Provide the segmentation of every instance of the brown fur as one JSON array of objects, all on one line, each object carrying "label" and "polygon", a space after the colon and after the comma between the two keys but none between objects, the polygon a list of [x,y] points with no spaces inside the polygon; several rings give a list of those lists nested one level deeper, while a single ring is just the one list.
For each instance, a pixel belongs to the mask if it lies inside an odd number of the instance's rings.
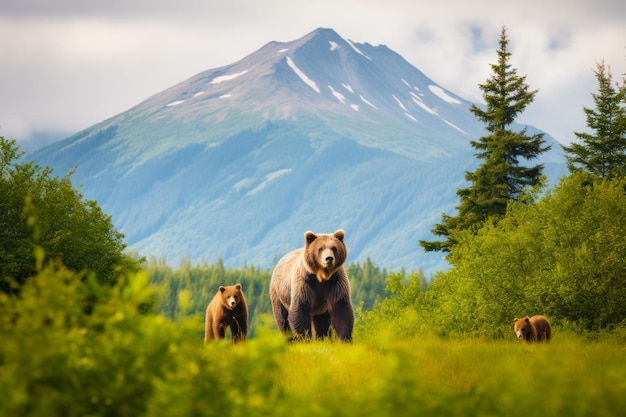
[{"label": "brown fur", "polygon": [[308,231],[304,234],[305,246],[286,254],[275,266],[270,283],[270,295],[275,321],[282,332],[290,331],[295,338],[308,338],[312,337],[323,338],[329,336],[332,327],[340,341],[351,341],[354,322],[354,315],[351,299],[351,290],[348,278],[343,266],[347,256],[347,249],[344,242],[345,233],[342,229],[332,234],[318,234]]},{"label": "brown fur", "polygon": [[521,319],[515,318],[514,321],[514,330],[518,339],[523,339],[529,342],[550,342],[552,330],[550,323],[546,317],[538,315],[531,317],[527,316]]},{"label": "brown fur", "polygon": [[244,341],[247,335],[248,321],[248,310],[246,301],[240,283],[232,286],[220,286],[216,294],[207,307],[205,319],[205,343],[213,339],[223,339],[225,336],[225,329],[230,327],[233,342]]}]

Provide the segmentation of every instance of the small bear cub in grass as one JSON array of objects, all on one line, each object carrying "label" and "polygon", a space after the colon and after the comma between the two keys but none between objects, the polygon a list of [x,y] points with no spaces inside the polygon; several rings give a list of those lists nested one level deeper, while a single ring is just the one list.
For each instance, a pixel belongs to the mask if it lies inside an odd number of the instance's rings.
[{"label": "small bear cub in grass", "polygon": [[517,339],[521,340],[525,340],[528,342],[549,342],[551,338],[551,333],[552,331],[550,323],[546,317],[539,315],[532,316],[534,317],[514,318],[514,329]]},{"label": "small bear cub in grass", "polygon": [[230,328],[233,342],[237,342],[245,340],[248,328],[248,309],[244,295],[240,283],[232,286],[220,286],[216,294],[207,307],[205,321],[205,343],[213,339],[221,339],[225,338],[225,328]]}]

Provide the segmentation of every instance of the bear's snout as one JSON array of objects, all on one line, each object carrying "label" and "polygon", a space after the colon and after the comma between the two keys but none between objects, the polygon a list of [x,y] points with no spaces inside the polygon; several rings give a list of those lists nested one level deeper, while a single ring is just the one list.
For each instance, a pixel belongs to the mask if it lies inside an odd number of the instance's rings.
[{"label": "bear's snout", "polygon": [[236,306],[237,304],[237,299],[238,298],[230,296],[232,297],[228,297],[227,302],[227,303],[231,308]]},{"label": "bear's snout", "polygon": [[332,266],[334,264],[335,260],[334,252],[330,249],[326,249],[322,252],[321,257],[322,261],[326,267]]}]

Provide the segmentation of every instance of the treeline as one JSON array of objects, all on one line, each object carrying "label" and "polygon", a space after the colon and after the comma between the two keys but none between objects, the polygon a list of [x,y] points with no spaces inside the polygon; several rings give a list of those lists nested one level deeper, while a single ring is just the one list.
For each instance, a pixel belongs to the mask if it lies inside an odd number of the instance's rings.
[{"label": "treeline", "polygon": [[[245,266],[238,268],[226,268],[220,260],[213,264],[200,263],[194,264],[185,259],[177,268],[173,268],[163,260],[151,259],[145,268],[152,284],[157,286],[154,306],[155,311],[173,320],[196,315],[204,316],[205,309],[218,290],[219,286],[241,283],[249,310],[249,337],[255,337],[257,327],[264,322],[264,316],[271,316],[272,312],[269,290],[269,283],[271,276],[271,269],[263,269],[253,266]],[[345,266],[351,281],[353,302],[358,311],[368,311],[385,296],[385,282],[387,271],[378,267],[369,258],[362,264],[353,262]]]}]

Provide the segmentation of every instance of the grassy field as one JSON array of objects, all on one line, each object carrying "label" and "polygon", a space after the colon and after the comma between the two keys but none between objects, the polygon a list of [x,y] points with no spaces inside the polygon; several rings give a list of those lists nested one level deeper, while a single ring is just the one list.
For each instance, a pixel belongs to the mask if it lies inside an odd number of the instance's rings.
[{"label": "grassy field", "polygon": [[203,323],[200,315],[173,321],[159,315],[141,313],[139,308],[151,295],[144,285],[148,276],[141,275],[128,285],[114,288],[114,296],[103,299],[88,315],[78,299],[85,285],[70,272],[45,272],[24,287],[19,298],[0,296],[0,416],[46,417],[111,416],[188,417],[213,416],[270,417],[393,416],[568,416],[626,416],[626,348],[623,328],[601,334],[593,340],[556,327],[551,344],[528,344],[514,340],[513,330],[505,341],[469,338],[445,339],[433,336],[399,337],[399,329],[371,330],[376,326],[358,325],[353,344],[329,341],[288,343],[267,315],[256,337],[234,346],[229,340],[204,344],[202,336]]},{"label": "grassy field", "polygon": [[286,348],[279,373],[280,384],[292,404],[302,404],[292,415],[447,416],[626,416],[626,347],[615,343],[582,341],[573,336],[560,335],[549,345],[531,345],[517,341],[443,340],[435,338],[358,343],[347,345],[332,343],[307,343],[290,345]]}]

